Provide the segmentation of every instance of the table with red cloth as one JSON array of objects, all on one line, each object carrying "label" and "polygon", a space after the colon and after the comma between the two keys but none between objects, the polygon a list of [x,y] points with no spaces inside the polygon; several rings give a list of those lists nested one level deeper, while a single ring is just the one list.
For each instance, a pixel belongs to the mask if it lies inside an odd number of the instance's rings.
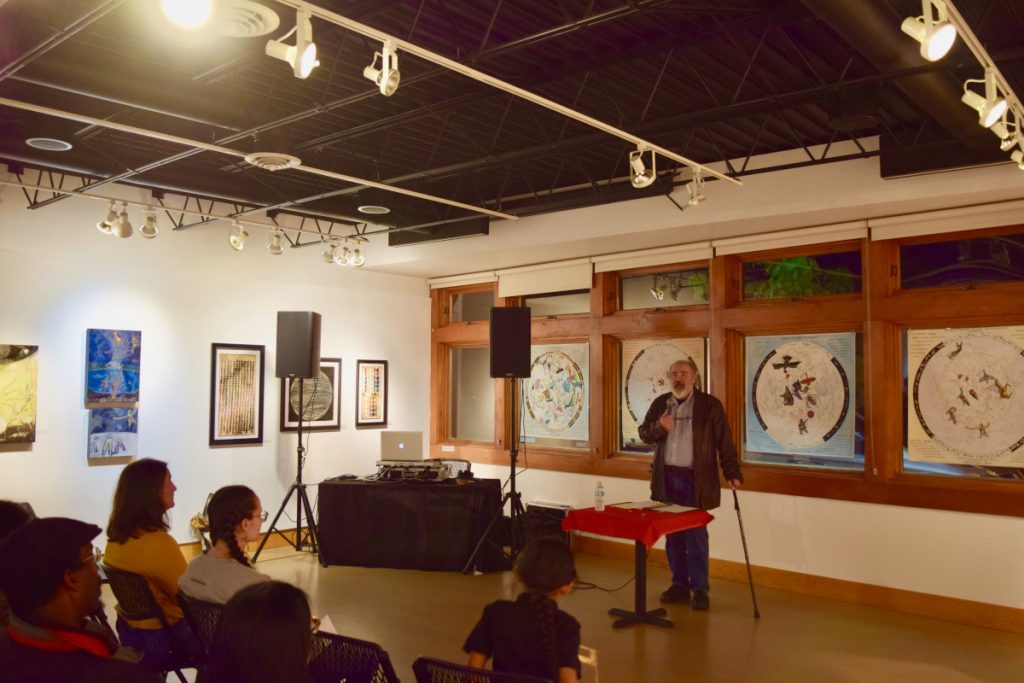
[{"label": "table with red cloth", "polygon": [[610,615],[621,617],[613,623],[613,627],[618,628],[639,623],[649,623],[666,627],[675,626],[670,620],[663,618],[667,611],[662,608],[648,611],[646,607],[646,561],[648,549],[663,535],[705,526],[715,518],[705,510],[695,509],[679,512],[667,512],[656,509],[633,509],[609,505],[600,513],[593,508],[571,510],[563,522],[563,529],[567,531],[582,531],[603,536],[633,540],[635,544],[635,606],[632,612],[616,608],[609,610]]}]

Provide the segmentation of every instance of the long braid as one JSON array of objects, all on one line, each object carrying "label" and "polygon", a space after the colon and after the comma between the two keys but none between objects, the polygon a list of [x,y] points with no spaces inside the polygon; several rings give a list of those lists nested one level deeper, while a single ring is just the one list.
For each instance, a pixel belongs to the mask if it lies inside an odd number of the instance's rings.
[{"label": "long braid", "polygon": [[241,523],[252,516],[257,507],[257,498],[252,490],[245,486],[235,485],[221,488],[214,495],[209,504],[207,512],[209,517],[211,541],[215,543],[219,540],[225,542],[233,559],[245,566],[252,567],[237,541],[236,530]]},{"label": "long braid", "polygon": [[559,664],[558,657],[558,645],[556,629],[556,618],[558,610],[554,600],[548,598],[545,592],[537,590],[531,590],[522,594],[533,610],[538,624],[540,637],[552,679],[557,681]]},{"label": "long braid", "polygon": [[550,594],[574,582],[577,578],[571,550],[561,538],[555,537],[536,538],[525,548],[517,563],[517,575],[528,590],[520,595],[531,608],[535,616],[545,657],[553,679],[557,680],[559,665],[559,646],[556,624],[558,608]]}]

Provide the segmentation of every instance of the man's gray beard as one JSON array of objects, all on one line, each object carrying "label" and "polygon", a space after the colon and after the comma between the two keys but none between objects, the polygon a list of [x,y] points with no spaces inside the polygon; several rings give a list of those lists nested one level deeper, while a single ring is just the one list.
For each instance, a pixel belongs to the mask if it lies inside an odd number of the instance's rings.
[{"label": "man's gray beard", "polygon": [[683,390],[676,390],[673,386],[672,392],[674,396],[675,396],[677,400],[681,400],[687,398],[692,391],[692,387],[689,391]]}]

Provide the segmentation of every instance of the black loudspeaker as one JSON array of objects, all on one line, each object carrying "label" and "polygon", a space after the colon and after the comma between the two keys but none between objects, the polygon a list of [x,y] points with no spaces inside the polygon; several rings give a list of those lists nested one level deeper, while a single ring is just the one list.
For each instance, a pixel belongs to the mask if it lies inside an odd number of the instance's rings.
[{"label": "black loudspeaker", "polygon": [[530,376],[530,345],[531,337],[530,322],[530,309],[526,307],[491,308],[490,323],[490,377],[495,378],[511,377],[526,378]]},{"label": "black loudspeaker", "polygon": [[298,311],[282,311],[277,313],[277,349],[276,378],[314,378],[318,376],[320,364],[321,317],[319,313]]}]

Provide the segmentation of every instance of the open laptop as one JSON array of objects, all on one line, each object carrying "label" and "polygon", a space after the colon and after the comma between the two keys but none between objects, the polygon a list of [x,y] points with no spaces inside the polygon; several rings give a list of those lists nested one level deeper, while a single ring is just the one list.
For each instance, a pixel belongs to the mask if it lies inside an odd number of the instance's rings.
[{"label": "open laptop", "polygon": [[419,431],[384,431],[380,432],[381,440],[381,461],[420,461],[424,460],[423,439],[423,433]]}]

